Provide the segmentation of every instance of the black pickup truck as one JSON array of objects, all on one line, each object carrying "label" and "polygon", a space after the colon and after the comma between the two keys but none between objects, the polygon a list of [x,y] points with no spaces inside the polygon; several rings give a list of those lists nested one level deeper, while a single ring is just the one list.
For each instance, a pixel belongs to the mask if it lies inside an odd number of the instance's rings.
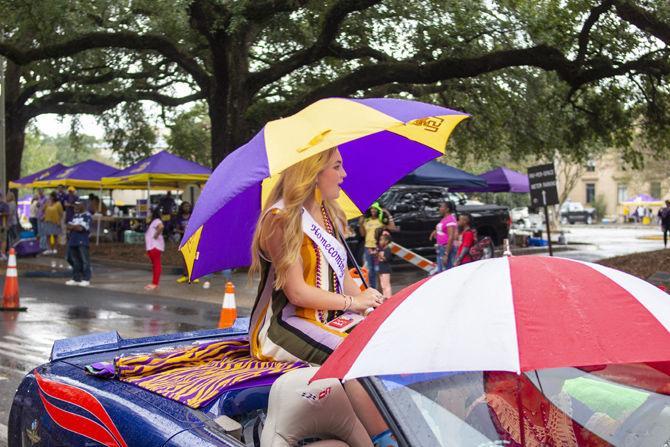
[{"label": "black pickup truck", "polygon": [[[509,211],[507,207],[495,205],[466,205],[463,196],[449,192],[447,188],[436,186],[412,185],[394,185],[379,198],[380,204],[392,214],[398,230],[392,234],[393,241],[405,247],[424,255],[434,255],[434,243],[428,239],[440,219],[439,208],[442,202],[446,200],[453,201],[456,205],[457,214],[468,213],[472,216],[472,224],[480,238],[486,236],[490,237],[495,245],[500,245],[504,239],[508,237],[510,222]],[[347,241],[357,255],[360,250],[360,238],[352,237]],[[357,235],[357,220],[353,220],[349,224]]]}]

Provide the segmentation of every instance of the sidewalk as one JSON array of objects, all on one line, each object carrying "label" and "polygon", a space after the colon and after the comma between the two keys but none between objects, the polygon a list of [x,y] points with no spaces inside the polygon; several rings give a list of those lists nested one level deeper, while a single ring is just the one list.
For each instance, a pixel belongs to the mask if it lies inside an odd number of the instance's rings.
[{"label": "sidewalk", "polygon": [[[153,291],[145,291],[143,287],[151,281],[150,265],[130,262],[122,266],[120,262],[108,263],[101,263],[93,260],[92,267],[91,292],[96,289],[109,290],[145,295],[149,297],[154,296],[221,304],[224,295],[225,283],[224,277],[218,273],[210,278],[210,289],[203,288],[203,282],[178,284],[176,280],[181,276],[174,268],[165,268],[161,276],[160,288]],[[28,273],[25,269],[32,269],[36,272],[49,272],[51,276],[31,279],[41,281],[63,284],[68,278],[69,271],[67,262],[59,254],[55,256],[39,256],[35,258],[20,258],[19,263],[19,274],[23,277]],[[238,307],[250,311],[257,291],[258,281],[256,279],[250,286],[246,270],[233,273],[233,282],[236,288],[236,298]],[[54,260],[57,266],[51,269]]]}]

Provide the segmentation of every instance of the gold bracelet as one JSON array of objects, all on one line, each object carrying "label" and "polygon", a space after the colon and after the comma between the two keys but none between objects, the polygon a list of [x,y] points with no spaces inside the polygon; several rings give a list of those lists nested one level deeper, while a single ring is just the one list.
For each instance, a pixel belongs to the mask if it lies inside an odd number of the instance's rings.
[{"label": "gold bracelet", "polygon": [[[345,302],[345,305],[342,311],[345,312],[349,310],[352,304],[353,300],[354,299],[350,296],[349,296],[342,294],[343,297]],[[349,301],[347,303],[347,299],[348,297]]]}]

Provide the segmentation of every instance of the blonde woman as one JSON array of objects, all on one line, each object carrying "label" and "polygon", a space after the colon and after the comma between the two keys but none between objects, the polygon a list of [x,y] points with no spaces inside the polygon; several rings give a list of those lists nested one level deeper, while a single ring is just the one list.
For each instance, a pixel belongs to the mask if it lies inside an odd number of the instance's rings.
[{"label": "blonde woman", "polygon": [[339,232],[346,224],[344,214],[336,202],[342,181],[346,175],[339,152],[336,148],[316,155],[289,168],[282,173],[268,200],[259,220],[253,240],[252,272],[261,272],[261,282],[253,311],[250,332],[252,353],[256,358],[283,361],[300,360],[320,365],[348,334],[326,325],[344,311],[351,311],[362,314],[382,303],[382,296],[377,290],[371,289],[361,292],[346,269],[346,252],[338,239]]},{"label": "blonde woman", "polygon": [[[258,222],[253,240],[251,273],[260,272],[261,279],[251,318],[249,333],[252,355],[261,360],[291,361],[302,360],[314,365],[321,365],[348,334],[328,324],[347,311],[363,314],[381,304],[383,299],[381,293],[371,288],[362,293],[348,273],[346,252],[337,237],[346,224],[344,213],[336,202],[340,192],[340,185],[346,175],[339,150],[334,148],[311,157],[283,171],[269,198]],[[346,383],[347,391],[361,421],[371,436],[388,432],[387,428],[362,388],[355,380]]]}]

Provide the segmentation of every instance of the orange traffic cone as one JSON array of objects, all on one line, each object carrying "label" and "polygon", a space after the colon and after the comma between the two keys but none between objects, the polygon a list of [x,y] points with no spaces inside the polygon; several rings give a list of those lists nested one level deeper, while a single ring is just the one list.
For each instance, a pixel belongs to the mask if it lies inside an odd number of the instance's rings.
[{"label": "orange traffic cone", "polygon": [[[359,286],[360,290],[362,291],[366,290],[366,286],[365,286],[363,281],[358,273],[357,269],[353,268],[349,271],[352,278],[353,278],[355,283]],[[365,283],[368,284],[369,282],[367,269],[364,267],[361,268],[361,273],[362,273],[365,280]]]},{"label": "orange traffic cone", "polygon": [[218,324],[218,328],[229,328],[233,325],[237,317],[237,313],[235,295],[235,288],[232,282],[227,282]]},{"label": "orange traffic cone", "polygon": [[6,278],[4,286],[3,295],[2,307],[0,307],[0,311],[25,311],[27,307],[20,307],[19,302],[19,289],[16,256],[14,248],[10,248],[9,257],[6,274]]}]

